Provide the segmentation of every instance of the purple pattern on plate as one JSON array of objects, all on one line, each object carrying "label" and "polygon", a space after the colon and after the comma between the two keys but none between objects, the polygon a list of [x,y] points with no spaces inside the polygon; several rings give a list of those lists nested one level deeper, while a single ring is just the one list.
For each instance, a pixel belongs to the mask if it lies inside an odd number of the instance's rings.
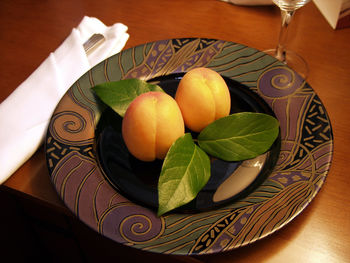
[{"label": "purple pattern on plate", "polygon": [[180,66],[176,68],[174,72],[185,72],[193,68],[193,65],[196,65],[196,67],[204,67],[212,60],[214,56],[218,54],[222,48],[224,44],[224,41],[217,41],[213,43],[213,44],[202,50],[198,51],[193,55],[188,57]]},{"label": "purple pattern on plate", "polygon": [[211,45],[206,46],[202,49],[197,49],[199,44],[203,44],[198,40],[193,41],[186,41],[182,43],[181,48],[175,48],[172,46],[170,41],[161,41],[154,43],[148,52],[144,63],[132,69],[126,74],[124,78],[152,78],[161,75],[171,73],[185,72],[194,67],[205,67],[213,58],[213,57],[219,53],[224,44],[224,41],[212,41]]},{"label": "purple pattern on plate", "polygon": [[[161,218],[158,218],[154,212],[147,209],[135,205],[131,203],[127,203],[125,204],[115,205],[106,211],[99,221],[99,229],[101,233],[108,237],[121,243],[140,243],[152,240],[161,234],[163,230],[163,223]],[[125,215],[129,215],[126,218]]]},{"label": "purple pattern on plate", "polygon": [[279,172],[270,177],[270,179],[274,180],[279,183],[283,185],[283,187],[287,187],[292,184],[299,181],[308,181],[310,177],[300,171],[291,171],[289,172]]},{"label": "purple pattern on plate", "polygon": [[173,52],[169,44],[169,40],[159,41],[154,43],[151,48],[148,52],[146,57],[143,63],[133,68],[125,75],[124,79],[131,78],[141,78],[141,79],[153,77],[155,73],[157,73],[156,69],[160,69],[160,65],[164,66],[169,60],[173,56]]},{"label": "purple pattern on plate", "polygon": [[267,71],[261,76],[259,80],[259,84],[261,88],[260,90],[264,96],[272,98],[280,98],[284,97],[289,96],[296,92],[298,88],[300,88],[304,81],[300,76],[296,74],[291,70],[285,67],[280,67],[278,68],[273,68]]}]

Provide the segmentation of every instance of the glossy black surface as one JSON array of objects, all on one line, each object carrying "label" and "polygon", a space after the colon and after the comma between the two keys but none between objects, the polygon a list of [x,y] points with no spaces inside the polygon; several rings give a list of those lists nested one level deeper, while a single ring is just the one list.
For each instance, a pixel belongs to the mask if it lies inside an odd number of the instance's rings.
[{"label": "glossy black surface", "polygon": [[[163,161],[157,160],[153,162],[143,162],[138,160],[131,155],[126,147],[121,134],[121,128],[122,118],[108,107],[103,113],[96,129],[97,149],[98,161],[107,179],[116,190],[132,201],[143,206],[157,209],[158,205],[157,183]],[[265,180],[273,168],[278,158],[280,147],[280,139],[278,138],[271,148],[264,166],[257,178],[245,189],[241,192],[225,200],[218,202],[213,202],[213,196],[218,186],[237,169],[241,162],[227,162],[220,160],[213,160],[211,163],[211,177],[207,184],[192,202],[184,206],[177,209],[178,212],[192,212],[211,209],[243,197],[252,191]],[[231,96],[231,113],[248,111],[253,112],[260,112],[274,115],[272,111],[269,107],[255,92],[251,91],[248,87],[228,78],[224,78],[229,88]],[[164,91],[174,97],[178,84],[183,74],[173,74],[149,80],[149,82],[155,83],[162,87]],[[191,132],[193,137],[198,135],[186,129],[186,132]]]}]

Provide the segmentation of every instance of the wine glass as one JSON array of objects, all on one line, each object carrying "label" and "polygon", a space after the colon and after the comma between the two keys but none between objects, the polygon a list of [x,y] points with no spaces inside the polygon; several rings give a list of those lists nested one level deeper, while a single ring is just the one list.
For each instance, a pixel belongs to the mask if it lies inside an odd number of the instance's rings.
[{"label": "wine glass", "polygon": [[273,56],[280,61],[287,65],[295,71],[302,77],[306,80],[308,73],[308,68],[307,64],[303,58],[296,53],[292,51],[286,49],[288,30],[290,24],[294,15],[295,11],[309,2],[311,0],[273,0],[274,3],[280,8],[281,12],[281,27],[278,44],[276,49],[272,49],[264,51],[264,52],[269,54]]}]

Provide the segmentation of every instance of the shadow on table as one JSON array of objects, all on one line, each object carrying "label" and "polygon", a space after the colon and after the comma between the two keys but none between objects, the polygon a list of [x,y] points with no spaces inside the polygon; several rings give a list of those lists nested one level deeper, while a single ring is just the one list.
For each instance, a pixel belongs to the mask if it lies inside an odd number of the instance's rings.
[{"label": "shadow on table", "polygon": [[191,257],[176,256],[157,254],[139,250],[119,244],[104,237],[91,229],[80,221],[69,211],[59,207],[55,207],[31,196],[21,193],[0,184],[0,207],[2,211],[0,218],[1,229],[0,232],[1,252],[1,262],[72,262],[76,263],[85,262],[121,262],[125,263],[132,262],[165,262],[169,263],[184,262],[202,262]]}]

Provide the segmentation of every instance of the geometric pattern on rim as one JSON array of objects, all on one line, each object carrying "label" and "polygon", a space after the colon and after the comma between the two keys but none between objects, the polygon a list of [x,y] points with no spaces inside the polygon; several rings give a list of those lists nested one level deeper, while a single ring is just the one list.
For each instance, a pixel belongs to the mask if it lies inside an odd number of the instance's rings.
[{"label": "geometric pattern on rim", "polygon": [[[128,49],[107,59],[82,76],[69,90],[59,104],[50,122],[46,140],[46,156],[52,182],[61,198],[67,206],[72,211],[85,223],[93,229],[115,241],[136,248],[159,253],[169,253],[185,255],[194,254],[216,253],[249,244],[272,233],[289,222],[305,208],[316,195],[323,183],[329,170],[333,151],[333,134],[327,112],[311,87],[292,71],[271,57],[255,49],[239,44],[221,40],[189,38],[157,41]],[[90,88],[99,83],[129,78],[149,79],[173,73],[185,72],[196,67],[208,67],[224,75],[242,83],[262,97],[272,108],[281,125],[281,152],[276,167],[268,177],[255,191],[238,201],[215,210],[194,214],[169,214],[158,218],[154,212],[131,202],[113,189],[105,179],[96,159],[94,136],[95,128],[101,114],[101,108]]]}]

